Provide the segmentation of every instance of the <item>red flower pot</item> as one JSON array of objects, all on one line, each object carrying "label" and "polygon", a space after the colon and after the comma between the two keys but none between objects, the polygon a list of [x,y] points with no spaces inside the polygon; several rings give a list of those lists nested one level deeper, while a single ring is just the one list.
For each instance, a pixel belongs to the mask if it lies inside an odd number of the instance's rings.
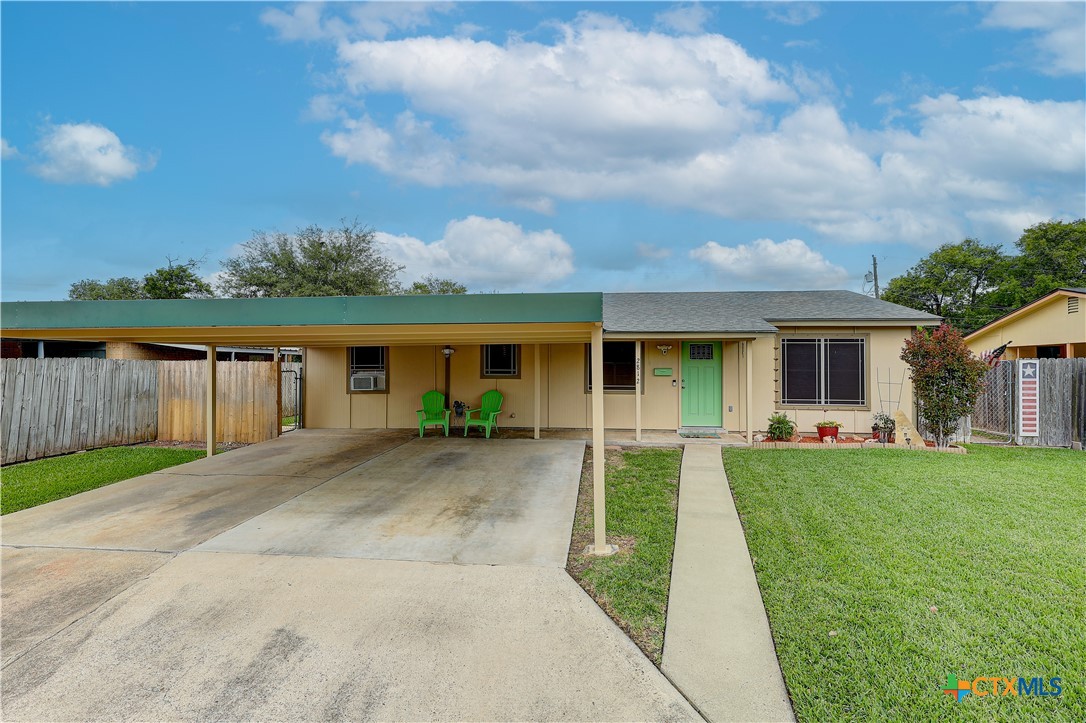
[{"label": "red flower pot", "polygon": [[820,441],[821,439],[828,437],[832,437],[836,438],[838,436],[839,428],[837,427],[816,427]]}]

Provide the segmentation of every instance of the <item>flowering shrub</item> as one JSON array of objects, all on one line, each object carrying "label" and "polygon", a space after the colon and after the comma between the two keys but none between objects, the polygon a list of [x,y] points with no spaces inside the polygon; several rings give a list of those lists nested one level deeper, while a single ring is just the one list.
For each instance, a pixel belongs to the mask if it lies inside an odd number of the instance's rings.
[{"label": "flowering shrub", "polygon": [[965,344],[960,332],[944,323],[933,332],[920,327],[913,331],[911,339],[907,340],[900,357],[910,366],[919,416],[925,426],[933,435],[937,447],[946,448],[960,418],[971,413],[977,398],[983,390],[983,380],[988,366],[973,354]]}]

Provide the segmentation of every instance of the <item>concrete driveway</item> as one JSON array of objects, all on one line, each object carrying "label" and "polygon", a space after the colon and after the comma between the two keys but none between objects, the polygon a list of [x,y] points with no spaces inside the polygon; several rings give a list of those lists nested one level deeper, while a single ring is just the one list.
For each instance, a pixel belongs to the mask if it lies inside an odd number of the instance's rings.
[{"label": "concrete driveway", "polygon": [[538,719],[571,720],[694,719],[693,709],[563,570],[584,443],[556,441],[413,438],[408,432],[304,431],[4,517],[2,560],[3,711],[5,720],[228,719]]}]

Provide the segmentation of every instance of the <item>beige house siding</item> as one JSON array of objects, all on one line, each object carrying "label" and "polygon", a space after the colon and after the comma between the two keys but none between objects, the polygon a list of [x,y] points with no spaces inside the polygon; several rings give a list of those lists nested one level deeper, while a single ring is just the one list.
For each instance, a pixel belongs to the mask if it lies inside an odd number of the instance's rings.
[{"label": "beige house siding", "polygon": [[[900,390],[900,408],[911,416],[914,409],[910,383],[899,354],[910,329],[902,327],[815,327],[781,326],[779,335],[759,337],[749,344],[752,361],[753,394],[746,393],[746,342],[723,339],[722,405],[724,425],[729,431],[745,432],[747,404],[752,403],[752,427],[763,432],[770,414],[781,410],[797,421],[801,433],[814,433],[814,423],[827,418],[843,422],[846,432],[869,433],[873,414],[881,405],[876,379],[906,384]],[[417,425],[416,411],[423,393],[432,389],[444,390],[444,359],[439,346],[393,346],[388,349],[388,393],[351,393],[347,392],[348,356],[346,348],[308,348],[306,352],[306,426],[318,428],[411,428]],[[860,409],[845,407],[818,409],[785,407],[779,403],[780,338],[792,334],[867,337],[867,407]],[[591,398],[586,389],[586,345],[582,343],[540,344],[541,427],[585,429],[591,426]],[[479,344],[457,344],[451,359],[450,399],[477,405],[484,391],[498,388],[505,396],[501,425],[507,428],[532,428],[534,421],[534,345],[521,345],[519,378],[482,378]],[[642,428],[647,429],[678,429],[681,424],[681,339],[646,339],[643,354]],[[606,427],[614,429],[635,428],[635,395],[631,392],[608,392],[604,394]],[[899,387],[883,388],[884,409],[892,412],[897,406]],[[672,368],[673,376],[654,376],[655,368]],[[658,348],[659,344],[672,347],[665,356]]]},{"label": "beige house siding", "polygon": [[[1036,356],[1038,346],[1070,345],[1068,356],[1086,356],[1086,297],[1057,294],[1038,304],[1021,315],[995,324],[989,329],[983,329],[966,338],[970,349],[978,355],[996,348],[1008,342],[1012,343],[1003,359],[1031,358]],[[1076,313],[1068,313],[1068,298],[1080,298]]]}]

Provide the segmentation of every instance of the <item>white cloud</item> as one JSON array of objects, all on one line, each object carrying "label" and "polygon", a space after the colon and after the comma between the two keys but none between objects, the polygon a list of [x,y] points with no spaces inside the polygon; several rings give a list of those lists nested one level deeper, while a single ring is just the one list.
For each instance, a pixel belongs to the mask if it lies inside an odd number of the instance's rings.
[{"label": "white cloud", "polygon": [[999,2],[991,5],[991,9],[982,22],[983,27],[1023,31],[1031,31],[1034,35],[1027,43],[1033,64],[1046,74],[1053,75],[1081,74],[1086,72],[1086,10],[1082,3],[1037,2]]},{"label": "white cloud", "polygon": [[43,179],[57,183],[84,183],[107,186],[117,181],[133,178],[140,170],[149,170],[155,166],[155,159],[129,146],[125,146],[114,132],[103,126],[91,123],[47,125],[37,146],[39,157],[32,170]]},{"label": "white cloud", "polygon": [[700,3],[679,5],[658,13],[654,17],[655,23],[660,27],[680,33],[692,34],[702,32],[705,25],[712,17],[712,12]]},{"label": "white cloud", "polygon": [[802,25],[818,18],[822,12],[821,8],[817,3],[809,2],[766,2],[765,5],[767,18],[789,25]]},{"label": "white cloud", "polygon": [[4,159],[4,160],[16,157],[20,155],[19,151],[16,147],[9,144],[6,139],[0,138],[0,159]]},{"label": "white cloud", "polygon": [[547,287],[567,277],[574,271],[573,250],[561,235],[552,230],[526,231],[519,225],[501,219],[470,216],[464,219],[450,221],[446,226],[442,239],[429,243],[410,236],[399,236],[378,232],[376,237],[391,258],[405,266],[404,281],[408,284],[428,274],[454,279],[476,290],[518,290]]},{"label": "white cloud", "polygon": [[[638,31],[620,19],[588,13],[558,26],[550,43],[511,39],[502,44],[462,37],[417,37],[386,42],[370,40],[337,43],[342,105],[363,106],[369,93],[402,96],[404,108],[389,116],[344,110],[321,137],[333,154],[351,163],[370,165],[397,179],[434,187],[475,185],[494,188],[507,203],[550,215],[561,200],[623,199],[668,207],[696,209],[728,218],[796,223],[843,242],[906,242],[928,247],[959,239],[973,219],[997,211],[1059,215],[1082,207],[1085,148],[1084,103],[1031,100],[1014,96],[926,96],[912,107],[898,107],[891,93],[875,99],[888,108],[883,127],[868,129],[844,122],[830,101],[839,94],[829,74],[796,65],[789,71],[755,58],[734,41],[717,34],[674,35]],[[913,130],[891,125],[905,115]]]},{"label": "white cloud", "polygon": [[789,239],[778,243],[763,237],[748,244],[741,244],[731,247],[709,242],[691,251],[690,257],[709,266],[721,276],[747,282],[757,282],[775,288],[836,288],[844,284],[849,278],[848,272],[843,268],[830,262],[800,239]]},{"label": "white cloud", "polygon": [[454,8],[453,4],[448,2],[374,2],[333,5],[334,10],[346,9],[344,15],[325,13],[326,7],[324,3],[299,2],[288,10],[270,8],[261,13],[261,21],[275,30],[281,40],[288,41],[345,40],[362,37],[382,40],[394,32],[414,30],[429,25],[433,12],[448,13]]},{"label": "white cloud", "polygon": [[673,251],[669,248],[656,246],[652,244],[644,243],[638,243],[636,246],[636,255],[641,258],[651,260],[658,261],[666,259],[670,257]]}]

